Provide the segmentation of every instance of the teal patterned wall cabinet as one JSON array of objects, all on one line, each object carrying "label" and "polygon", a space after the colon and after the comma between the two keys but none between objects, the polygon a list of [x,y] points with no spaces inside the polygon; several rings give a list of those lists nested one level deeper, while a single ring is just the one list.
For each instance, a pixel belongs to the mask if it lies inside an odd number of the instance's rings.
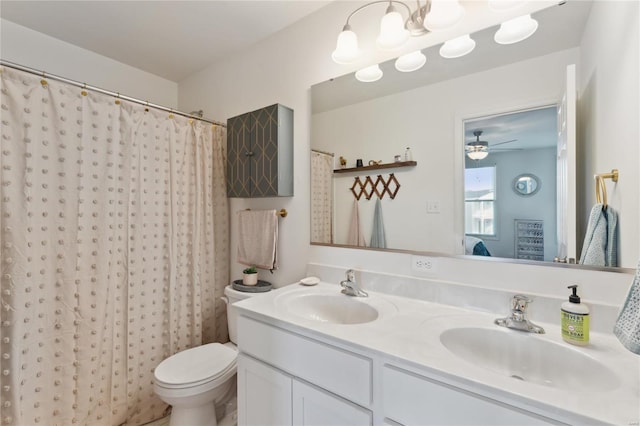
[{"label": "teal patterned wall cabinet", "polygon": [[260,197],[293,196],[293,110],[280,104],[276,104],[231,118],[227,122],[227,197],[245,198]]}]

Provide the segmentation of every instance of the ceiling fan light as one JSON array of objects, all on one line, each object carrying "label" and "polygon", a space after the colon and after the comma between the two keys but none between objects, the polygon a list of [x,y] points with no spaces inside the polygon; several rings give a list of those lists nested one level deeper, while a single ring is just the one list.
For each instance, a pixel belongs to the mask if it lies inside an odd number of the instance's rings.
[{"label": "ceiling fan light", "polygon": [[475,160],[481,160],[487,157],[489,153],[487,152],[489,151],[485,148],[481,148],[479,149],[467,150],[466,154],[470,159]]},{"label": "ceiling fan light", "polygon": [[503,22],[493,38],[498,44],[513,44],[524,40],[532,35],[538,29],[538,22],[531,17],[531,15],[525,15]]},{"label": "ceiling fan light", "polygon": [[403,55],[397,58],[395,62],[395,67],[398,71],[403,72],[412,72],[417,70],[421,68],[426,62],[426,56],[419,50],[418,50],[411,53]]},{"label": "ceiling fan light", "polygon": [[476,43],[468,34],[463,36],[450,40],[444,43],[441,47],[439,53],[444,58],[451,59],[461,57],[466,55],[470,53],[476,48]]},{"label": "ceiling fan light", "polygon": [[491,10],[499,12],[515,8],[525,3],[526,0],[488,0],[488,5]]},{"label": "ceiling fan light", "polygon": [[364,68],[356,72],[355,76],[358,81],[369,83],[370,82],[374,82],[382,78],[383,74],[378,64],[376,64],[371,66]]},{"label": "ceiling fan light", "polygon": [[386,50],[392,50],[401,47],[408,39],[410,35],[409,31],[405,27],[404,20],[399,12],[397,12],[393,6],[389,6],[386,13],[383,17],[380,23],[380,32],[376,42],[378,48]]},{"label": "ceiling fan light", "polygon": [[349,25],[345,25],[342,32],[338,36],[336,48],[332,54],[333,61],[339,64],[346,64],[354,62],[358,57],[360,53],[358,45],[357,35],[350,29]]},{"label": "ceiling fan light", "polygon": [[432,0],[431,8],[424,21],[424,27],[431,31],[437,31],[449,29],[459,23],[465,15],[465,9],[459,4],[458,0]]}]

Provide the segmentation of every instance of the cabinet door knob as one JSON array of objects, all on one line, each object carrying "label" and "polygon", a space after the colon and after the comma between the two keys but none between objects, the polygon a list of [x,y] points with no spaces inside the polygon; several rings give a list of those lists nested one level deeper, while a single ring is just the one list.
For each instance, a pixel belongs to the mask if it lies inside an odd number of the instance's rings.
[{"label": "cabinet door knob", "polygon": [[246,151],[245,156],[249,157],[254,155],[254,152],[250,151],[248,152],[247,153]]}]

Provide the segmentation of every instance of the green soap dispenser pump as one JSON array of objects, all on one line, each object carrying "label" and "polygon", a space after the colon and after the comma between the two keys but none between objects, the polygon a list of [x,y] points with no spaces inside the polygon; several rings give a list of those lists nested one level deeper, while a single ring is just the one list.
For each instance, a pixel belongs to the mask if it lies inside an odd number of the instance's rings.
[{"label": "green soap dispenser pump", "polygon": [[585,346],[589,343],[589,310],[588,306],[582,303],[577,293],[577,285],[572,285],[567,288],[572,289],[572,293],[569,297],[569,301],[561,304],[561,318],[562,336],[565,341],[574,345]]}]

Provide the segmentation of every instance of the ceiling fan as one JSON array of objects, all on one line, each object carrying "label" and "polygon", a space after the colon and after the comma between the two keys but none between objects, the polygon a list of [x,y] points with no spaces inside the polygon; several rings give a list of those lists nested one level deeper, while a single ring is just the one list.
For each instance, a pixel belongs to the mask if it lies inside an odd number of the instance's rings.
[{"label": "ceiling fan", "polygon": [[[465,149],[466,155],[471,159],[476,160],[480,160],[486,158],[489,153],[490,149],[488,141],[481,141],[480,138],[483,132],[482,130],[475,130],[473,133],[476,138],[476,140],[466,144]],[[491,146],[491,151],[504,150],[518,150],[519,148],[512,149],[494,148],[494,147],[505,144],[510,143],[517,141],[517,139],[512,139],[514,140],[510,140],[497,143],[493,143]]]}]

